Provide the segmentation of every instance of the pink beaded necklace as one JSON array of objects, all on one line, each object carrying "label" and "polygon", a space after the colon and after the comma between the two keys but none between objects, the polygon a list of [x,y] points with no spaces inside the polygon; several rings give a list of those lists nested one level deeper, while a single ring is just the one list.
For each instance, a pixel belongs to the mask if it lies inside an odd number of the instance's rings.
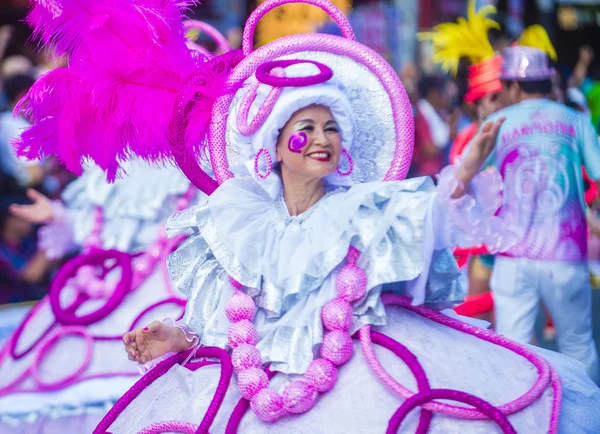
[{"label": "pink beaded necklace", "polygon": [[282,395],[269,387],[269,379],[262,367],[263,363],[260,353],[256,347],[258,340],[257,330],[252,321],[257,309],[252,298],[241,291],[242,285],[230,278],[235,291],[228,301],[226,308],[226,315],[232,324],[228,331],[228,344],[232,349],[232,365],[238,379],[238,385],[242,396],[251,403],[251,408],[260,419],[266,422],[274,422],[287,413],[298,414],[307,412],[315,405],[318,393],[324,393],[332,389],[337,379],[337,367],[349,362],[353,352],[352,338],[350,334],[353,318],[352,304],[366,294],[367,280],[366,272],[356,265],[361,252],[351,246],[346,257],[346,264],[339,273],[336,279],[337,298],[330,301],[322,308],[321,317],[324,327],[329,332],[325,335],[320,351],[320,357],[312,361],[302,379],[293,381],[286,386]]}]

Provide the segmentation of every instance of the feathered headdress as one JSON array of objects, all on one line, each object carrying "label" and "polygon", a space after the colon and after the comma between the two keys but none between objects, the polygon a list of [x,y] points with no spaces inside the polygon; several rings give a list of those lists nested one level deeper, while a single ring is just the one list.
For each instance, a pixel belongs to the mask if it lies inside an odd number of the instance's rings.
[{"label": "feathered headdress", "polygon": [[494,57],[495,53],[488,37],[489,29],[500,29],[500,25],[487,16],[497,13],[496,8],[492,5],[487,5],[476,11],[475,6],[475,0],[469,0],[467,18],[459,17],[455,23],[445,23],[435,26],[432,32],[425,32],[417,34],[420,40],[430,40],[433,44],[433,61],[441,65],[445,71],[456,75],[460,59],[467,57],[472,64],[477,64],[484,60]]},{"label": "feathered headdress", "polygon": [[[34,124],[14,143],[18,153],[30,159],[54,155],[71,171],[77,174],[82,172],[82,163],[91,159],[106,171],[109,181],[114,180],[120,170],[119,162],[136,155],[150,161],[191,159],[202,153],[214,100],[225,91],[222,86],[229,71],[241,58],[239,51],[210,60],[188,47],[183,24],[184,10],[195,2],[190,0],[38,0],[33,5],[27,20],[43,43],[54,45],[57,55],[69,57],[69,67],[55,70],[41,77],[15,109],[15,113],[23,115]],[[172,126],[175,118],[178,126]]]},{"label": "feathered headdress", "polygon": [[459,17],[456,23],[444,23],[435,27],[433,32],[420,33],[418,36],[420,40],[430,40],[433,44],[433,61],[441,65],[442,69],[456,75],[461,58],[467,58],[472,64],[469,69],[468,86],[468,91],[464,98],[468,102],[473,102],[488,94],[501,91],[502,87],[500,76],[502,64],[501,57],[496,55],[488,37],[489,29],[499,29],[501,25],[487,16],[496,13],[496,8],[490,4],[475,11],[475,0],[469,0],[467,19]]},{"label": "feathered headdress", "polygon": [[518,41],[518,45],[536,48],[544,52],[555,62],[558,60],[556,51],[545,28],[538,24],[527,27],[524,31]]}]

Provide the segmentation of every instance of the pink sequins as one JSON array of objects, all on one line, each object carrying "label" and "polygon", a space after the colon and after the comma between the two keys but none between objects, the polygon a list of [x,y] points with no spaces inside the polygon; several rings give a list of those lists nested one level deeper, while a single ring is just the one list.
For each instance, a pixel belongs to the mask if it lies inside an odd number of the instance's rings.
[{"label": "pink sequins", "polygon": [[347,302],[341,299],[334,299],[326,304],[323,308],[321,313],[321,317],[324,325],[327,330],[332,331],[338,330],[348,332],[352,325],[353,317],[352,306]]},{"label": "pink sequins", "polygon": [[323,393],[332,389],[337,380],[337,370],[335,366],[330,360],[319,358],[312,361],[305,374],[305,377],[310,384],[319,392]]},{"label": "pink sequins", "polygon": [[286,412],[283,398],[280,394],[273,390],[268,388],[263,389],[252,398],[251,403],[251,407],[254,413],[264,422],[274,422],[283,416]]},{"label": "pink sequins", "polygon": [[241,394],[245,399],[250,400],[262,390],[268,388],[269,380],[267,374],[261,369],[253,367],[245,370],[238,374],[238,385]]},{"label": "pink sequins", "polygon": [[234,293],[228,301],[226,307],[226,314],[229,321],[233,323],[245,320],[252,320],[256,311],[256,306],[253,300],[246,294],[240,291],[235,291]]},{"label": "pink sequins", "polygon": [[262,365],[262,359],[259,351],[255,346],[248,344],[239,344],[232,352],[232,363],[235,374],[238,374],[243,371],[252,368],[260,368]]},{"label": "pink sequins", "polygon": [[367,284],[367,277],[365,271],[356,265],[351,264],[347,264],[341,270],[336,279],[336,286],[338,290],[338,294],[340,298],[350,303],[351,303],[360,299],[366,294]]},{"label": "pink sequins", "polygon": [[325,335],[321,348],[321,356],[330,361],[337,366],[344,364],[351,359],[353,351],[353,344],[351,336],[347,332],[339,331],[333,331]]},{"label": "pink sequins", "polygon": [[287,412],[294,414],[299,414],[307,412],[315,405],[318,391],[308,382],[303,380],[296,380],[286,386],[283,392],[284,405]]},{"label": "pink sequins", "polygon": [[228,332],[228,345],[234,350],[238,345],[242,344],[246,344],[255,345],[258,343],[258,335],[255,327],[253,323],[248,320],[242,320],[235,323],[230,326]]}]

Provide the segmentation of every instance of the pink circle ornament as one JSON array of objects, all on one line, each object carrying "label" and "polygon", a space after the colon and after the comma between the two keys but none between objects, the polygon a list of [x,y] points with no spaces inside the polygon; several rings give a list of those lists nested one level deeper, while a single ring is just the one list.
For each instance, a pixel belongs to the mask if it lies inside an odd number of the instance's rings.
[{"label": "pink circle ornament", "polygon": [[[254,164],[254,169],[256,176],[263,180],[264,180],[271,174],[273,166],[272,159],[269,152],[266,148],[261,148],[257,153],[255,157]],[[264,155],[267,168],[266,173],[261,173],[259,167],[260,155]]]},{"label": "pink circle ornament", "polygon": [[258,335],[255,327],[253,323],[247,320],[242,320],[231,325],[228,330],[228,344],[230,348],[235,349],[238,345],[242,344],[246,344],[255,345],[258,343]]},{"label": "pink circle ornament", "polygon": [[260,352],[255,346],[247,344],[239,344],[232,352],[232,363],[234,371],[237,374],[251,368],[261,368],[262,364],[262,358]]},{"label": "pink circle ornament", "polygon": [[348,332],[352,326],[353,316],[352,306],[348,302],[338,298],[330,301],[322,308],[321,317],[325,328],[330,331],[336,331],[336,330]]},{"label": "pink circle ornament", "polygon": [[342,365],[349,361],[353,353],[353,344],[351,336],[347,333],[342,331],[332,331],[325,335],[321,348],[321,356],[330,361],[335,365],[338,366]]},{"label": "pink circle ornament", "polygon": [[[319,84],[329,81],[333,76],[333,72],[331,68],[322,63],[308,60],[292,59],[276,60],[266,62],[260,65],[256,71],[256,77],[259,82],[276,88],[289,87],[305,87]],[[319,69],[319,73],[313,76],[291,77],[271,75],[271,71],[277,68],[284,68],[299,64],[310,64],[314,65]]]},{"label": "pink circle ornament", "polygon": [[323,393],[327,392],[333,388],[337,380],[337,367],[330,361],[319,357],[311,362],[305,374],[306,380],[319,392]]},{"label": "pink circle ornament", "polygon": [[[348,164],[348,169],[345,171],[341,170],[340,166],[338,164],[337,172],[340,176],[344,177],[348,176],[352,174],[354,169],[354,163],[352,158],[348,150],[344,148],[342,148],[342,156],[345,156],[347,160]],[[341,160],[340,158],[340,162],[341,164]]]},{"label": "pink circle ornament", "polygon": [[301,153],[303,148],[308,144],[308,138],[305,132],[301,131],[295,133],[291,135],[288,141],[288,148],[291,152],[296,153]]},{"label": "pink circle ornament", "polygon": [[269,384],[269,379],[266,373],[262,369],[256,368],[250,368],[238,374],[238,385],[241,394],[245,399],[250,400],[260,391],[267,388]]},{"label": "pink circle ornament", "polygon": [[318,392],[309,382],[302,380],[295,380],[286,386],[283,392],[284,405],[287,412],[294,414],[299,414],[304,413],[313,408],[316,402]]},{"label": "pink circle ornament", "polygon": [[336,287],[338,291],[338,296],[345,301],[349,303],[355,302],[365,296],[367,287],[367,276],[364,270],[356,265],[346,264],[339,273],[336,279]]},{"label": "pink circle ornament", "polygon": [[276,421],[286,414],[283,397],[275,391],[266,387],[259,392],[251,399],[251,407],[253,411],[262,421],[271,423]]},{"label": "pink circle ornament", "polygon": [[256,312],[256,305],[250,296],[240,291],[235,291],[233,295],[229,299],[226,306],[226,315],[230,322],[235,323],[244,320],[252,320]]}]

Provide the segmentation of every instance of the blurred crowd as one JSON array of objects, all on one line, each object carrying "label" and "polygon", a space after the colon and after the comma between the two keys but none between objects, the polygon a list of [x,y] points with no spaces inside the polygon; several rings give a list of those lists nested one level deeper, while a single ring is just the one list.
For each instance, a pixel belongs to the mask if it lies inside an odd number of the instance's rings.
[{"label": "blurred crowd", "polygon": [[30,89],[38,76],[65,63],[54,58],[48,49],[32,55],[33,50],[23,48],[23,52],[7,51],[13,30],[12,26],[0,26],[0,82],[2,89],[0,96],[0,304],[41,298],[45,293],[52,274],[58,265],[47,259],[45,252],[37,250],[36,227],[30,223],[10,213],[10,205],[31,203],[32,190],[39,191],[53,199],[59,198],[63,189],[75,177],[59,165],[55,165],[51,159],[40,161],[30,161],[17,157],[10,142],[29,124],[24,118],[13,116],[13,111],[18,102]]},{"label": "blurred crowd", "polygon": [[[46,293],[49,281],[59,264],[47,259],[45,253],[37,249],[36,233],[38,228],[10,213],[10,205],[31,203],[37,190],[52,199],[59,199],[64,187],[75,178],[51,159],[40,161],[27,161],[16,156],[10,142],[29,124],[24,118],[13,116],[13,111],[18,102],[29,90],[37,77],[49,70],[66,65],[65,59],[56,59],[48,48],[38,52],[30,47],[24,47],[23,52],[5,52],[11,37],[11,26],[0,27],[0,81],[2,88],[0,98],[0,304],[38,299]],[[464,96],[467,90],[467,65],[462,65],[455,78],[436,73],[425,73],[414,64],[406,64],[399,73],[411,99],[415,121],[416,140],[413,161],[409,176],[435,176],[443,166],[453,161],[452,145],[466,128],[476,126],[490,114],[502,107],[503,103],[499,94],[484,98],[473,104],[464,103]],[[550,97],[592,116],[597,126],[599,107],[594,107],[594,101],[598,101],[599,86],[587,76],[594,54],[590,47],[580,47],[579,61],[570,69],[563,65],[555,65],[557,72]],[[496,35],[492,41],[495,49],[499,51],[513,42],[503,35]],[[239,35],[227,36],[233,46],[239,46]]]}]

